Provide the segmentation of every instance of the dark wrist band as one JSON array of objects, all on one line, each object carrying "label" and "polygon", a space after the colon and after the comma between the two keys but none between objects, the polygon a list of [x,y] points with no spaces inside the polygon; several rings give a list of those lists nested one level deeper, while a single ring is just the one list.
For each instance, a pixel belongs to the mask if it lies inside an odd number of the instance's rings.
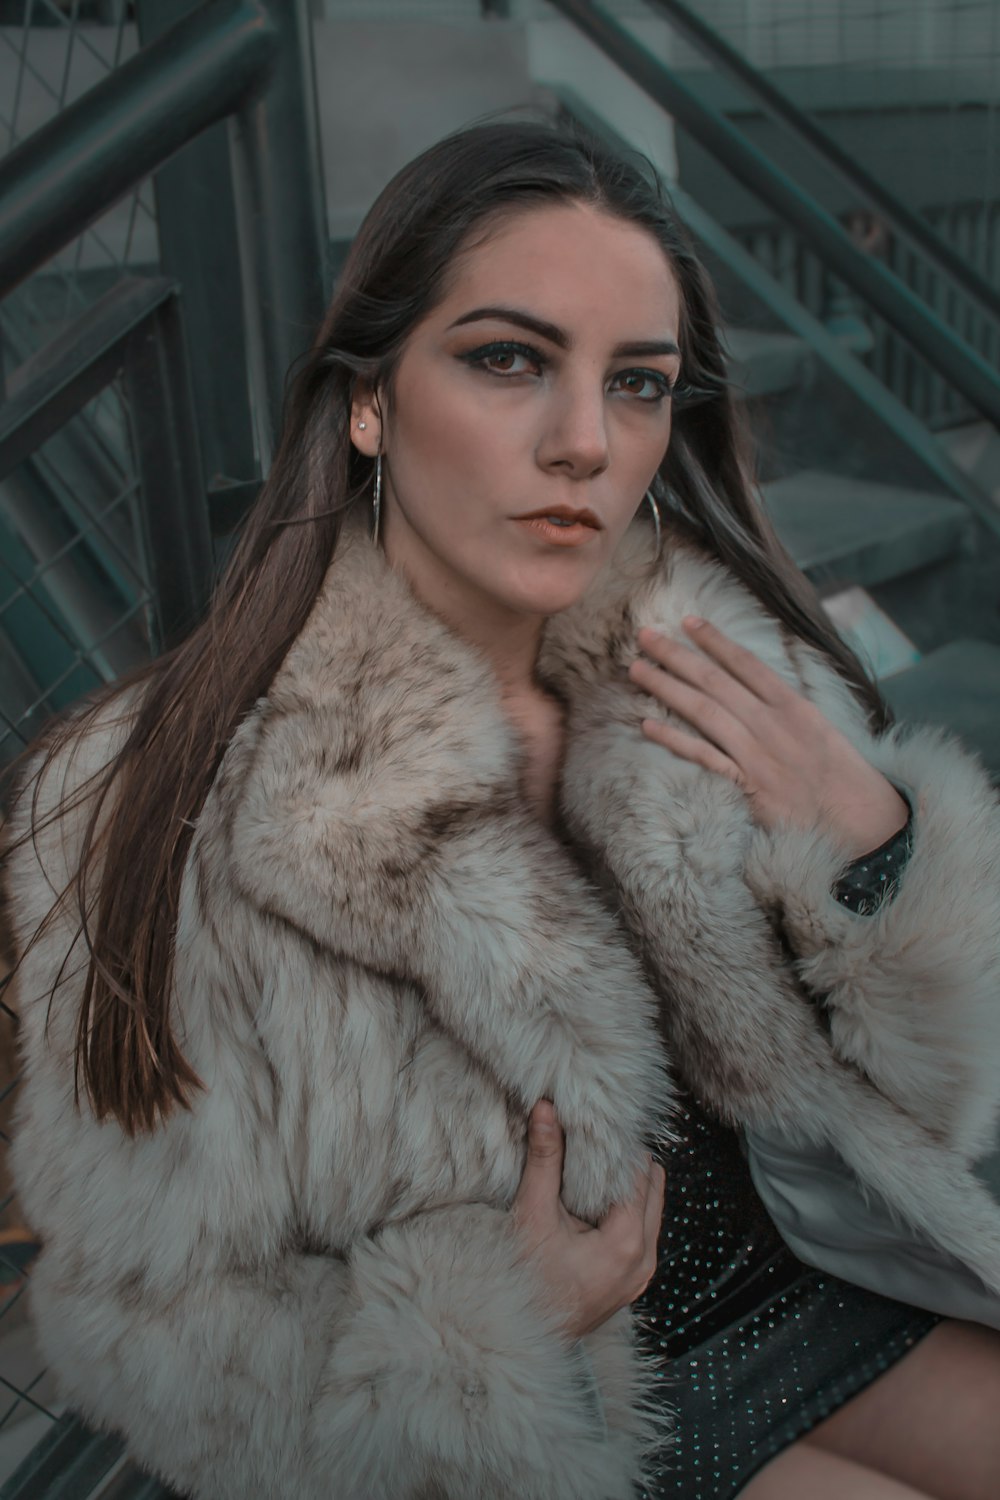
[{"label": "dark wrist band", "polygon": [[905,826],[874,850],[855,861],[846,869],[834,888],[834,895],[839,902],[858,915],[871,915],[895,892],[896,883],[909,858],[912,847],[912,829],[913,815],[911,807]]}]

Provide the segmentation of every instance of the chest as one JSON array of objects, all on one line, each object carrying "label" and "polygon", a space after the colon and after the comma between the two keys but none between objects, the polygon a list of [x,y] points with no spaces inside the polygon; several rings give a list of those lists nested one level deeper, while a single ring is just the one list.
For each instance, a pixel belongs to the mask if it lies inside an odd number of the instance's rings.
[{"label": "chest", "polygon": [[524,757],[521,776],[522,795],[533,813],[550,829],[555,824],[558,789],[566,747],[565,715],[561,705],[549,698],[538,703],[511,709],[510,714],[518,730]]}]

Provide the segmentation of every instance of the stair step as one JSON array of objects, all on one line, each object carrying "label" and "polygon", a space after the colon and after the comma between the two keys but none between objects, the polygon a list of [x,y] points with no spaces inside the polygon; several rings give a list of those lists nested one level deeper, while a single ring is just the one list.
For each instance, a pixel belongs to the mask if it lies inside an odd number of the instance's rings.
[{"label": "stair step", "polygon": [[817,585],[833,582],[866,586],[882,583],[952,555],[973,532],[974,520],[962,502],[942,496],[819,471],[804,470],[762,486],[765,504],[781,540],[799,565]]},{"label": "stair step", "polygon": [[1000,646],[975,639],[966,639],[951,642],[926,655],[916,665],[882,680],[879,687],[900,721],[941,724],[952,730],[972,749],[979,753],[994,778],[1000,778]]},{"label": "stair step", "polygon": [[807,378],[812,366],[812,355],[807,343],[795,335],[733,327],[721,330],[723,346],[730,356],[728,362],[729,376],[740,395],[759,396],[779,393],[797,386]]}]

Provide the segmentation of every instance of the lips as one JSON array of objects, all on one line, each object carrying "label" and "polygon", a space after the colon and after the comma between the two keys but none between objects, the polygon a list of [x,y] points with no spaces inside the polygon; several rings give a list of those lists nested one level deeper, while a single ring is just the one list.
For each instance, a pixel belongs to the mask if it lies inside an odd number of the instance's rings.
[{"label": "lips", "polygon": [[565,521],[588,526],[596,530],[603,529],[602,524],[596,515],[590,509],[576,509],[563,505],[558,505],[540,509],[515,518],[520,520],[554,518]]}]

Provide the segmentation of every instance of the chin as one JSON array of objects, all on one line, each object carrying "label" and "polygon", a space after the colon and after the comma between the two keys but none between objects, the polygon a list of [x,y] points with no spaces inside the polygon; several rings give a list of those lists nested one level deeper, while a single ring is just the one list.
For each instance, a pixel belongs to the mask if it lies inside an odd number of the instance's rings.
[{"label": "chin", "polygon": [[520,613],[542,616],[552,616],[573,607],[583,597],[596,575],[595,570],[588,568],[586,573],[581,572],[571,576],[540,578],[529,586],[511,590],[497,595],[509,608]]}]

